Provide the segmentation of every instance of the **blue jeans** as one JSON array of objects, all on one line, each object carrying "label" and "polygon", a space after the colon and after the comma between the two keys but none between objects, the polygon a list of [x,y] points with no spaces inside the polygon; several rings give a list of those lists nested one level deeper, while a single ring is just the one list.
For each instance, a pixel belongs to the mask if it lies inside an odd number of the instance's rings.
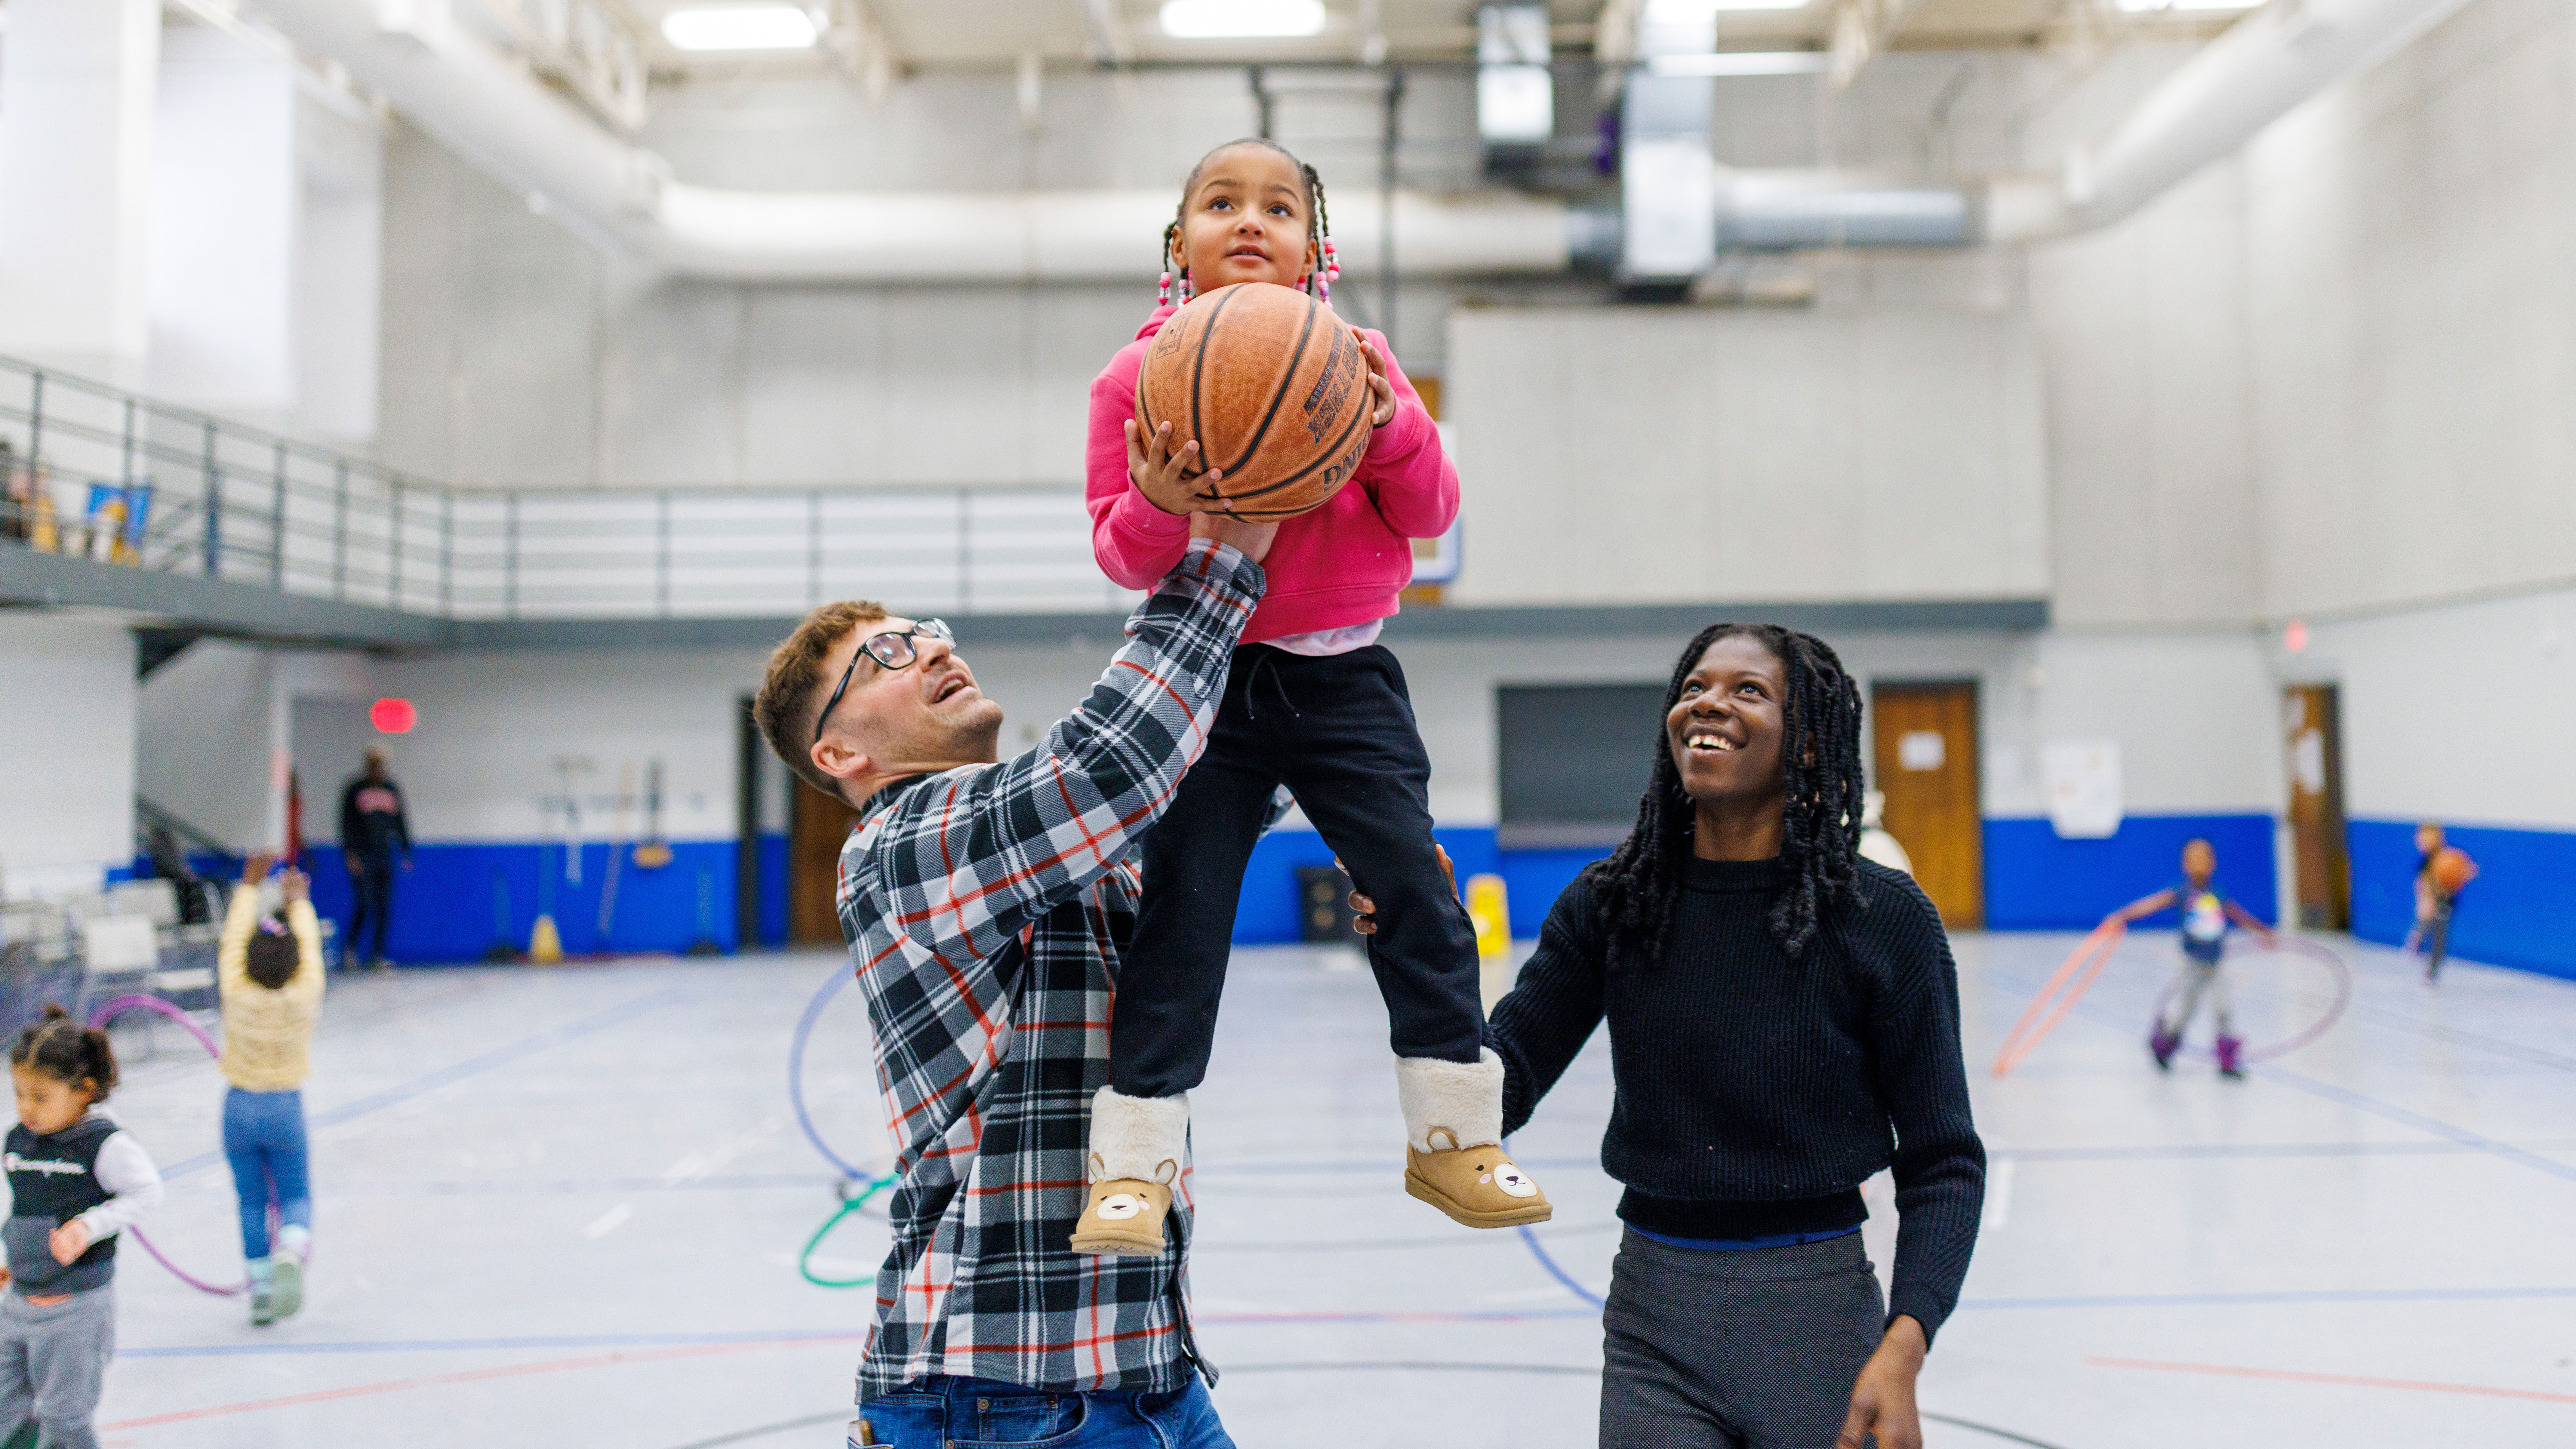
[{"label": "blue jeans", "polygon": [[946,1445],[1044,1446],[1048,1449],[1234,1449],[1202,1381],[1194,1376],[1184,1389],[1166,1394],[1129,1391],[1049,1392],[995,1381],[932,1375],[863,1404],[858,1414],[872,1426],[876,1443],[898,1449],[945,1449]]},{"label": "blue jeans", "polygon": [[254,1262],[270,1255],[269,1203],[276,1201],[280,1223],[310,1229],[312,1215],[306,1130],[300,1091],[256,1092],[229,1088],[223,1110],[223,1147],[233,1172],[239,1204],[245,1258]]}]

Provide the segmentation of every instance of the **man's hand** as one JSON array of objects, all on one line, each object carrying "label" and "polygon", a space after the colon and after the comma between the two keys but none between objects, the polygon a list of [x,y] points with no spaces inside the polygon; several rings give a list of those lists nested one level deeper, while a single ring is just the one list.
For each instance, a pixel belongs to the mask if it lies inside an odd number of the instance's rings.
[{"label": "man's hand", "polygon": [[1368,384],[1373,396],[1371,418],[1372,428],[1381,428],[1391,422],[1396,410],[1396,395],[1386,371],[1385,362],[1360,329],[1353,327],[1353,336],[1366,363]]},{"label": "man's hand", "polygon": [[[1377,927],[1374,917],[1375,906],[1372,899],[1355,888],[1349,895],[1348,903],[1354,914],[1354,931],[1363,936],[1376,934]],[[1454,895],[1455,889],[1454,865],[1444,848],[1435,843],[1435,853],[1444,875],[1444,880]],[[1336,868],[1346,869],[1337,856],[1334,862]]]},{"label": "man's hand", "polygon": [[1836,1449],[1866,1449],[1873,1434],[1878,1449],[1922,1449],[1923,1442],[1916,1400],[1916,1382],[1928,1348],[1920,1323],[1909,1315],[1899,1315],[1889,1327],[1881,1343],[1858,1375],[1843,1428],[1836,1442]]},{"label": "man's hand", "polygon": [[364,875],[363,859],[359,854],[353,851],[344,851],[343,858],[348,874],[354,878]]},{"label": "man's hand", "polygon": [[1191,515],[1190,536],[1194,538],[1210,538],[1233,547],[1257,564],[1264,560],[1274,541],[1279,525],[1277,521],[1253,522],[1218,513],[1200,512]]},{"label": "man's hand", "polygon": [[[1199,446],[1195,439],[1172,448],[1173,423],[1165,420],[1148,439],[1137,419],[1126,419],[1124,429],[1132,482],[1149,501],[1166,513],[1181,514],[1203,511],[1206,505],[1183,474],[1186,467],[1197,459]],[[1223,477],[1222,470],[1210,467],[1199,481],[1212,488]]]},{"label": "man's hand", "polygon": [[255,886],[266,878],[278,858],[277,852],[262,849],[252,851],[246,856],[241,878],[242,885]]},{"label": "man's hand", "polygon": [[92,1244],[91,1230],[85,1222],[76,1218],[59,1226],[50,1233],[48,1239],[49,1250],[58,1263],[68,1266],[77,1260]]}]

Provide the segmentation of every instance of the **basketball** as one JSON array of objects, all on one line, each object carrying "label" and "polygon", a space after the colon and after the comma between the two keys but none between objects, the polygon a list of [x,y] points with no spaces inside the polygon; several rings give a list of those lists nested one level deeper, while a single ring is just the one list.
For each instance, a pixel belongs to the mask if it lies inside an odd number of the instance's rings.
[{"label": "basketball", "polygon": [[[1237,283],[1198,296],[1171,317],[1150,344],[1136,385],[1136,414],[1145,438],[1169,421],[1173,451],[1194,438],[1200,446],[1186,498],[1153,500],[1170,511],[1221,511],[1243,519],[1282,519],[1306,512],[1328,501],[1350,477],[1369,443],[1372,397],[1359,342],[1329,308],[1304,292],[1269,283]],[[1211,466],[1221,475],[1212,487],[1202,480]]]},{"label": "basketball", "polygon": [[2465,852],[2455,847],[2446,846],[2435,852],[2431,862],[2431,872],[2434,880],[2445,893],[2455,893],[2464,887],[2477,873],[2475,864]]}]

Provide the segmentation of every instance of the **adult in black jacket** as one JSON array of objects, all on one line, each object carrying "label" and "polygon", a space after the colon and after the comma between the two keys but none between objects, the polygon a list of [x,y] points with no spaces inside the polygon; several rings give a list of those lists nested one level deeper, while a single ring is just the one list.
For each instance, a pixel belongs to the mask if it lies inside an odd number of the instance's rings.
[{"label": "adult in black jacket", "polygon": [[[343,949],[343,965],[367,963],[383,966],[396,867],[408,870],[413,850],[403,798],[398,785],[389,777],[384,752],[372,746],[366,751],[364,772],[345,786],[340,809],[340,840],[344,864],[351,877],[353,907]],[[364,950],[364,933],[373,925],[373,951]]]},{"label": "adult in black jacket", "polygon": [[[1864,808],[1857,689],[1824,642],[1771,626],[1716,625],[1693,640],[1673,671],[1638,824],[1615,854],[1589,868],[1553,906],[1538,947],[1486,1029],[1507,1070],[1506,1131],[1519,1128],[1605,1018],[1611,1030],[1615,1092],[1602,1163],[1627,1189],[1618,1211],[1626,1224],[1606,1305],[1600,1443],[1628,1449],[1816,1449],[1919,1448],[1914,1383],[1931,1340],[1957,1299],[1980,1217],[1985,1156],[1971,1119],[1959,1039],[1956,973],[1937,914],[1909,877],[1856,856]],[[1892,1164],[1900,1222],[1890,1304],[1861,1249],[1862,1181]]]}]

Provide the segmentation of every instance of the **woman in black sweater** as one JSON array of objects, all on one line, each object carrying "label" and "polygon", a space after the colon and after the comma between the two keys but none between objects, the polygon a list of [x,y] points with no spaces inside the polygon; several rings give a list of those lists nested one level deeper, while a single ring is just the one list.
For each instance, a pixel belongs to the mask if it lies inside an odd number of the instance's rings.
[{"label": "woman in black sweater", "polygon": [[[1626,1225],[1607,1300],[1600,1444],[1618,1449],[1820,1449],[1919,1448],[1914,1384],[1930,1341],[1957,1299],[1980,1219],[1985,1155],[1971,1120],[1959,1036],[1956,973],[1937,913],[1908,876],[1857,858],[1863,803],[1859,692],[1823,641],[1771,626],[1716,625],[1695,637],[1674,670],[1638,824],[1615,854],[1589,868],[1553,906],[1537,949],[1488,1023],[1488,1041],[1506,1064],[1506,1132],[1520,1128],[1605,1017],[1611,1032],[1615,1093],[1602,1164],[1628,1188],[1618,1210]],[[1862,1181],[1892,1164],[1900,1219],[1891,1302],[1884,1304],[1860,1243]]]}]

